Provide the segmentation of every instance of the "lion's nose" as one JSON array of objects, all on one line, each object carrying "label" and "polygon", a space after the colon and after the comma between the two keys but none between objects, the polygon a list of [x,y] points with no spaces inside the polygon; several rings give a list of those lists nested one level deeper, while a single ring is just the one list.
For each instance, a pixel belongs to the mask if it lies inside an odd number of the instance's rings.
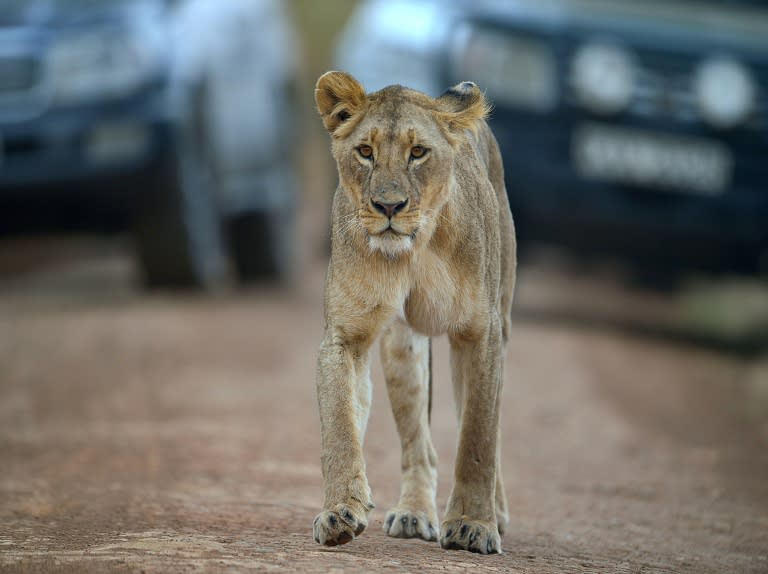
[{"label": "lion's nose", "polygon": [[396,214],[403,210],[408,205],[408,199],[394,202],[388,202],[372,200],[372,204],[375,209],[389,218],[392,218]]}]

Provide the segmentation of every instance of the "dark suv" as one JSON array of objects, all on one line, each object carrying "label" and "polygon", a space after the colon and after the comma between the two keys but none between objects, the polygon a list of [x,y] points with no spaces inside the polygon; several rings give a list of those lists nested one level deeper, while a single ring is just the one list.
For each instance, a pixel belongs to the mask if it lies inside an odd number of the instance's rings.
[{"label": "dark suv", "polygon": [[226,276],[229,260],[243,278],[289,272],[293,214],[296,198],[293,165],[288,161],[290,102],[296,66],[292,32],[280,1],[271,0],[0,0],[0,204],[6,212],[20,207],[55,211],[67,206],[93,208],[122,215],[135,231],[137,251],[148,284],[213,286]]},{"label": "dark suv", "polygon": [[523,247],[531,240],[553,241],[579,250],[618,255],[639,264],[678,270],[696,268],[754,271],[768,265],[768,7],[763,2],[559,0],[544,2],[475,0],[410,2],[373,0],[361,4],[343,36],[338,49],[338,66],[358,76],[370,91],[395,82],[436,94],[459,80],[475,80],[495,104],[491,122],[504,154],[507,189]]}]

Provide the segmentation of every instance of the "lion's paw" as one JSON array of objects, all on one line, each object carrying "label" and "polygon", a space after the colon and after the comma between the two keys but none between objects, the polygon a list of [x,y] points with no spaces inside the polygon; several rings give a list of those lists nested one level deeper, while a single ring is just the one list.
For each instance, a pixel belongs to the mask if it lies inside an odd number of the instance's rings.
[{"label": "lion's paw", "polygon": [[390,510],[387,514],[383,525],[383,529],[388,536],[399,538],[421,538],[427,541],[437,541],[439,532],[435,521],[430,520],[426,513],[395,508]]},{"label": "lion's paw", "polygon": [[485,521],[470,520],[465,518],[444,521],[442,525],[443,536],[439,539],[441,546],[446,549],[459,549],[483,554],[502,553],[500,537],[496,525]]},{"label": "lion's paw", "polygon": [[351,508],[340,503],[332,510],[322,511],[315,519],[313,523],[313,533],[315,541],[326,546],[334,546],[344,544],[352,540],[363,532],[367,526],[366,516],[360,516]]}]

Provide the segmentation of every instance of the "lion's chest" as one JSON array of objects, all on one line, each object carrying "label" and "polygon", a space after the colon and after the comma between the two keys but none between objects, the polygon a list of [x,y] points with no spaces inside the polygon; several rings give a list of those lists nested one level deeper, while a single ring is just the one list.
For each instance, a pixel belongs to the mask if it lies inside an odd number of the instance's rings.
[{"label": "lion's chest", "polygon": [[426,335],[435,336],[454,329],[467,320],[469,312],[462,294],[465,290],[461,277],[454,273],[449,263],[434,256],[428,256],[412,268],[411,287],[404,304],[404,313],[409,324],[416,330]]}]

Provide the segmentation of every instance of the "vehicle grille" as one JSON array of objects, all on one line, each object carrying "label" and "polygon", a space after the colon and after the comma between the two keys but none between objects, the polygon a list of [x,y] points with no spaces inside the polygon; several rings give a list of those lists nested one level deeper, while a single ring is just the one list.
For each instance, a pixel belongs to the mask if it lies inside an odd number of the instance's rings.
[{"label": "vehicle grille", "polygon": [[13,122],[27,119],[39,115],[45,107],[46,103],[44,95],[43,65],[39,58],[29,54],[0,54],[0,120]]},{"label": "vehicle grille", "polygon": [[690,123],[698,121],[697,101],[693,86],[694,62],[687,58],[675,57],[668,54],[645,52],[637,56],[636,69],[636,82],[634,96],[630,108],[631,113],[647,117],[654,117]]},{"label": "vehicle grille", "polygon": [[39,81],[39,63],[36,59],[26,56],[0,56],[0,97],[17,97],[32,91],[35,89]]}]

